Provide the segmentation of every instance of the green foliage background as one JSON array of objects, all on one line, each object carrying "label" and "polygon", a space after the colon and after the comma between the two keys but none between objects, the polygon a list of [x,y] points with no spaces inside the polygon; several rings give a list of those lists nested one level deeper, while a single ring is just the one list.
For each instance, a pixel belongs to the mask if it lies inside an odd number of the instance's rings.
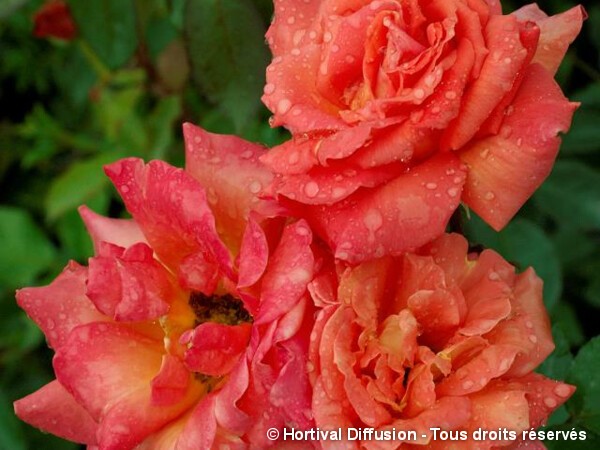
[{"label": "green foliage background", "polygon": [[[0,0],[0,240],[0,449],[14,450],[35,449],[72,449],[78,446],[43,434],[15,419],[11,402],[35,390],[52,378],[51,355],[39,330],[14,303],[14,291],[19,287],[48,284],[71,258],[85,264],[93,249],[75,208],[84,203],[99,213],[117,216],[125,213],[102,170],[103,164],[125,156],[164,159],[176,165],[183,166],[182,121],[192,121],[214,132],[233,133],[270,146],[286,139],[285,131],[268,128],[268,111],[259,103],[269,54],[263,38],[272,13],[272,0],[73,0],[69,2],[80,34],[73,42],[33,38],[33,17],[42,0]],[[586,6],[589,16],[583,31],[562,65],[558,78],[568,98],[582,102],[552,175],[505,230],[497,234],[471,214],[464,228],[472,243],[493,247],[521,269],[532,264],[545,281],[545,298],[552,317],[557,350],[540,368],[541,373],[576,384],[579,391],[550,419],[550,428],[587,430],[586,442],[546,442],[551,449],[593,449],[600,440],[600,264],[600,5],[589,2]],[[540,6],[548,13],[562,12],[576,3],[565,0],[540,1]],[[506,12],[520,6],[515,2],[503,2]]]}]

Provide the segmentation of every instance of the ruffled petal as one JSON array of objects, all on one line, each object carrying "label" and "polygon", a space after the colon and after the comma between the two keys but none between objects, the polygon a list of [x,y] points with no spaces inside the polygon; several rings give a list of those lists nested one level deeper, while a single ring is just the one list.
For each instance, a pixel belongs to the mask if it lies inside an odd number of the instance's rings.
[{"label": "ruffled petal", "polygon": [[214,216],[208,204],[205,191],[200,184],[184,171],[173,167],[161,161],[153,161],[146,165],[140,159],[127,158],[105,167],[105,171],[117,188],[123,199],[128,210],[139,225],[151,246],[160,259],[175,272],[179,270],[181,261],[191,254],[199,252],[208,254],[223,273],[233,279],[232,263],[229,252],[217,234]]},{"label": "ruffled petal", "polygon": [[190,371],[202,373],[206,375],[218,377],[228,374],[245,351],[249,340],[251,329],[251,324],[227,325],[210,322],[206,322],[197,326],[191,333],[187,333],[182,336],[181,343],[188,347],[185,353],[185,363]]},{"label": "ruffled petal", "polygon": [[249,213],[258,200],[257,195],[271,182],[272,174],[259,161],[259,157],[266,151],[263,147],[249,142],[235,136],[213,134],[189,123],[185,123],[183,129],[186,147],[186,171],[199,182],[208,191],[207,199],[215,216],[217,229],[224,240],[234,252],[238,249]]},{"label": "ruffled petal", "polygon": [[98,256],[90,259],[86,294],[101,312],[112,317],[117,321],[132,321],[153,320],[167,313],[173,290],[167,271],[153,257],[153,250],[144,243],[137,243],[117,256],[104,255],[101,247]]}]

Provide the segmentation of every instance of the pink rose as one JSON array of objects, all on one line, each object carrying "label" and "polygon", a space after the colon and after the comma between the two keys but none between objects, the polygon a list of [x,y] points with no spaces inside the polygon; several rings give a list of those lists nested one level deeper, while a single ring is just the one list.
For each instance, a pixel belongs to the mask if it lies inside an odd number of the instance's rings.
[{"label": "pink rose", "polygon": [[398,254],[426,243],[443,233],[450,216],[462,200],[494,228],[501,229],[549,174],[560,144],[559,133],[568,130],[576,104],[567,102],[553,77],[568,47],[578,33],[586,12],[580,6],[550,18],[533,3],[509,15],[502,15],[499,3],[493,0],[406,1],[282,0],[275,1],[275,17],[267,36],[275,59],[268,68],[263,100],[273,113],[273,125],[284,125],[293,133],[293,139],[271,150],[262,160],[277,174],[271,189],[273,194],[285,199],[330,243],[339,258],[356,262],[387,254]]},{"label": "pink rose", "polygon": [[185,171],[155,160],[146,165],[139,159],[124,159],[105,168],[134,219],[108,219],[82,207],[80,212],[94,241],[96,253],[86,268],[73,262],[48,286],[21,289],[16,296],[19,304],[44,332],[55,353],[53,363],[57,379],[14,404],[16,413],[24,421],[58,436],[104,450],[153,449],[263,448],[270,446],[265,429],[290,424],[300,428],[311,427],[309,383],[305,371],[312,314],[306,287],[313,274],[312,232],[303,221],[285,224],[282,220],[263,219],[253,209],[259,205],[255,185],[268,183],[271,175],[258,165],[259,147],[236,138],[213,135],[188,124],[184,126],[188,163]]},{"label": "pink rose", "polygon": [[[313,385],[313,412],[317,428],[325,429],[373,427],[377,430],[414,430],[418,437],[410,442],[429,449],[448,449],[448,441],[434,440],[430,427],[470,435],[479,428],[490,431],[505,428],[517,433],[514,439],[452,442],[454,449],[491,449],[514,444],[524,430],[541,426],[552,411],[568,399],[574,390],[572,386],[551,380],[532,372],[554,348],[547,315],[542,301],[542,282],[531,268],[520,274],[496,252],[487,250],[478,255],[468,253],[468,242],[460,235],[449,233],[417,252],[365,262],[353,268],[343,267],[320,274],[308,287],[320,310],[311,337],[311,381]],[[401,441],[347,442],[344,448],[395,449]],[[323,448],[342,448],[323,442]]]}]

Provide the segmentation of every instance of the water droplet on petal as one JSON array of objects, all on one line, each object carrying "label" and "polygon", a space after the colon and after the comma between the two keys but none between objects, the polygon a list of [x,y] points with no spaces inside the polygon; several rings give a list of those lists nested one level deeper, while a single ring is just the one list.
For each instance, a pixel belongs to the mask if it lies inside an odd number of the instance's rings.
[{"label": "water droplet on petal", "polygon": [[455,187],[451,188],[450,187],[447,191],[448,195],[453,198],[457,196],[459,192],[459,189]]},{"label": "water droplet on petal", "polygon": [[569,396],[571,392],[570,388],[566,385],[564,384],[560,384],[554,389],[554,393],[559,396],[565,398]]},{"label": "water droplet on petal", "polygon": [[430,182],[425,185],[425,186],[427,189],[432,190],[436,189],[438,185],[437,184],[433,182]]},{"label": "water droplet on petal", "polygon": [[317,183],[313,181],[307,182],[304,188],[304,191],[307,196],[311,198],[315,197],[318,193],[319,191],[319,187]]},{"label": "water droplet on petal", "polygon": [[260,182],[258,181],[254,181],[249,185],[249,189],[251,193],[256,194],[262,189],[262,186]]},{"label": "water droplet on petal", "polygon": [[544,404],[549,408],[555,408],[558,404],[558,403],[554,398],[550,397],[546,397],[544,400]]},{"label": "water droplet on petal", "polygon": [[272,83],[267,83],[264,88],[263,90],[264,94],[269,95],[274,93],[276,88],[274,84]]},{"label": "water droplet on petal", "polygon": [[279,114],[284,114],[288,112],[291,107],[291,103],[289,99],[284,98],[279,101],[277,106],[277,110]]},{"label": "water droplet on petal", "polygon": [[494,199],[495,198],[495,194],[493,192],[489,191],[485,194],[484,198],[489,201]]}]

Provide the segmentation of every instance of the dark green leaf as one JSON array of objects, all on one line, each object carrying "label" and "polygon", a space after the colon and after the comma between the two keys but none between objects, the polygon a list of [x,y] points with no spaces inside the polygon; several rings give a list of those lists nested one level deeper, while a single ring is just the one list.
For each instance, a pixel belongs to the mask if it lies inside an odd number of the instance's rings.
[{"label": "dark green leaf", "polygon": [[600,173],[582,163],[573,161],[558,161],[551,175],[535,194],[534,199],[537,206],[560,223],[569,223],[581,229],[600,229]]},{"label": "dark green leaf", "polygon": [[560,301],[552,310],[551,317],[554,328],[560,329],[563,335],[566,339],[570,347],[579,347],[585,340],[584,334],[574,308],[571,304],[565,301]]},{"label": "dark green leaf", "polygon": [[115,69],[126,63],[132,56],[137,46],[136,22],[134,0],[70,0],[69,5],[79,31],[83,37],[101,60],[111,69]]},{"label": "dark green leaf", "polygon": [[544,299],[546,306],[550,309],[556,304],[562,290],[562,278],[560,264],[554,246],[539,226],[530,221],[523,219],[516,219],[500,232],[495,232],[478,217],[474,216],[467,224],[466,230],[468,236],[471,241],[496,250],[510,262],[517,265],[518,269],[524,270],[531,265],[544,282]]},{"label": "dark green leaf", "polygon": [[552,379],[563,380],[566,378],[573,362],[573,356],[570,351],[569,343],[564,331],[560,327],[554,326],[552,332],[555,344],[555,349],[551,355],[541,364],[537,371],[538,372],[547,376]]},{"label": "dark green leaf", "polygon": [[14,414],[12,406],[2,387],[0,387],[0,448],[14,450],[27,450],[25,442],[23,430],[18,420]]},{"label": "dark green leaf", "polygon": [[202,92],[221,107],[232,118],[239,132],[259,106],[264,82],[264,73],[268,58],[268,52],[264,40],[265,27],[257,10],[250,0],[188,0],[186,5],[185,22],[185,30],[194,81]]},{"label": "dark green leaf", "polygon": [[576,357],[567,380],[578,388],[572,398],[568,403],[568,407],[578,423],[595,432],[600,434],[600,336],[597,336],[582,347]]},{"label": "dark green leaf", "polygon": [[598,132],[598,125],[600,122],[600,111],[593,110],[585,108],[576,112],[573,121],[571,129],[563,138],[563,142],[561,148],[561,152],[570,155],[592,153],[600,148],[600,143],[597,138]]},{"label": "dark green leaf", "polygon": [[12,289],[32,283],[39,274],[48,269],[55,255],[54,247],[25,210],[4,206],[0,206],[0,234],[2,238],[2,245],[0,249],[0,284],[8,289]]},{"label": "dark green leaf", "polygon": [[85,203],[95,196],[108,185],[108,179],[105,175],[102,166],[116,159],[114,154],[101,154],[85,161],[72,164],[62,175],[52,181],[45,202],[46,214],[49,220],[54,220],[66,212],[72,210]]}]

